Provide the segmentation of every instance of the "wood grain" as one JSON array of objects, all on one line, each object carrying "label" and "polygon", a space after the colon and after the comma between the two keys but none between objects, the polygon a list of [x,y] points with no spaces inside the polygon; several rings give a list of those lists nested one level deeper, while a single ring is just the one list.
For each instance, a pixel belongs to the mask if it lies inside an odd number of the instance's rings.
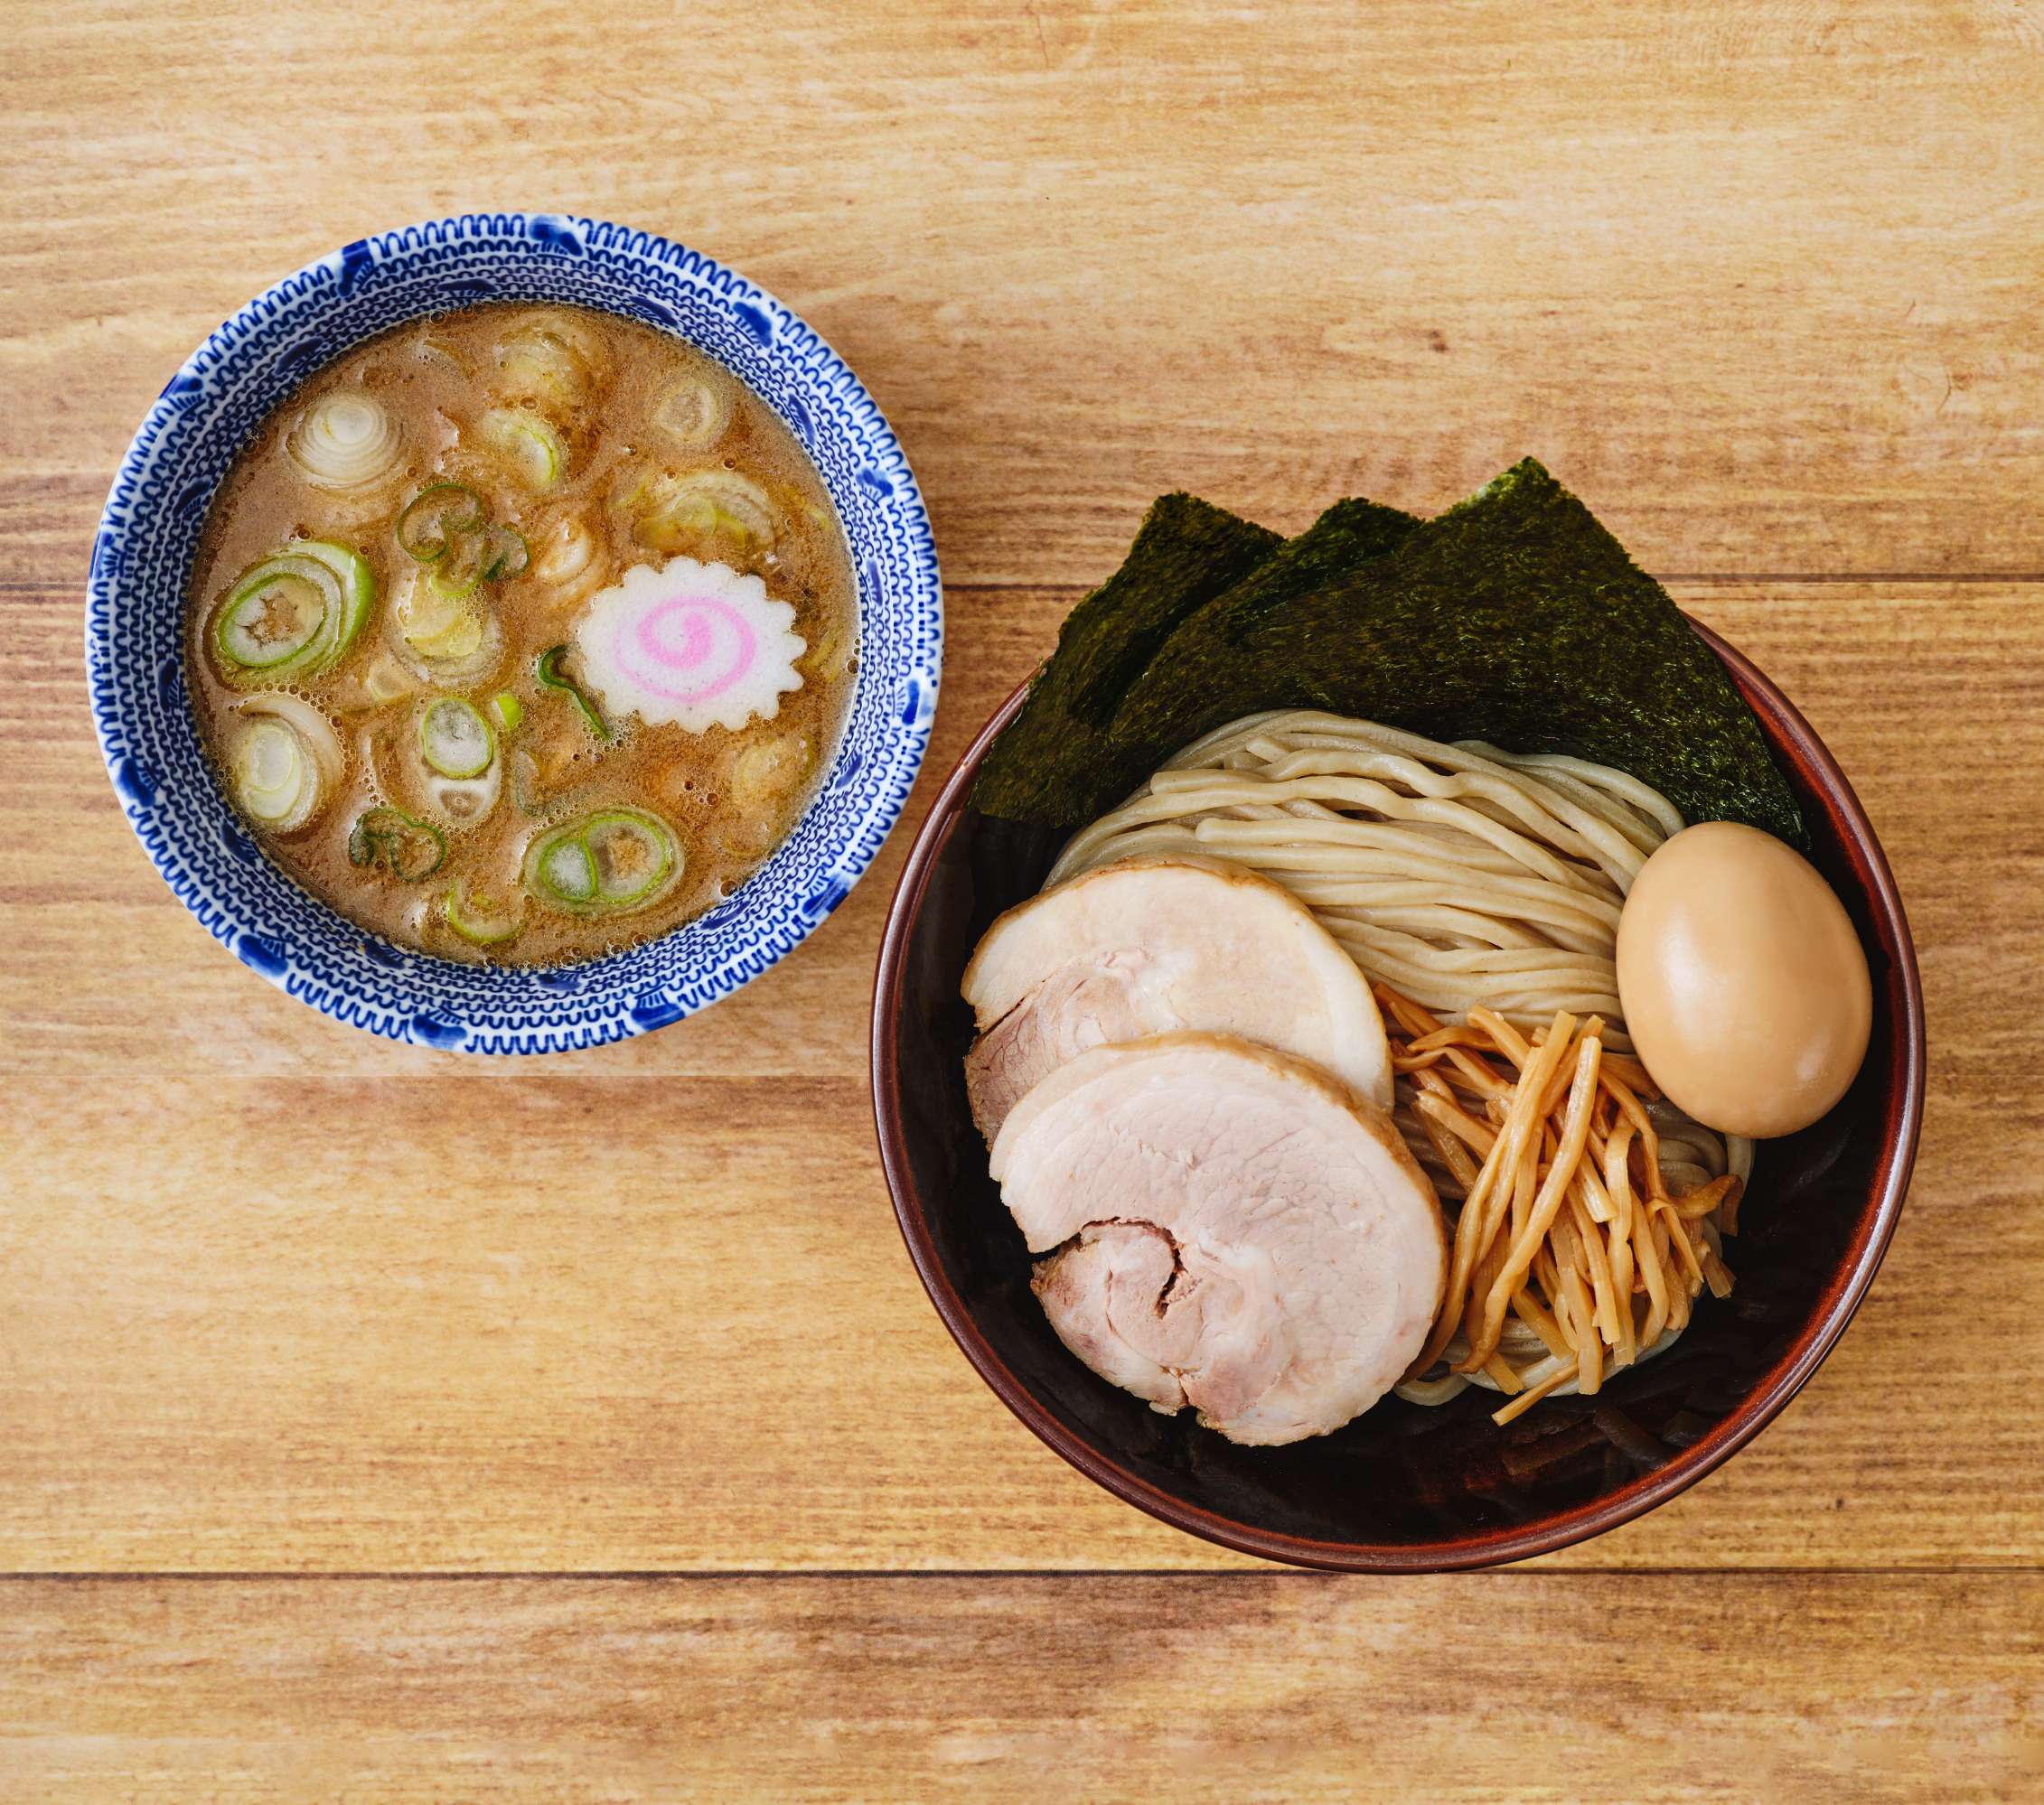
[{"label": "wood grain", "polygon": [[[877,1798],[2013,1799],[2042,1796],[2044,1193],[2044,14],[2034,0],[1571,0],[1566,5],[1017,0],[603,9],[550,0],[222,8],[199,0],[0,1],[0,1572],[241,1576],[0,1579],[0,1796],[49,1800]],[[1857,783],[1894,861],[1923,955],[1933,1092],[1914,1191],[1887,1265],[1844,1342],[1793,1408],[1723,1472],[1640,1523],[1524,1571],[1402,1585],[1167,1570],[1246,1566],[1109,1501],[1010,1421],[944,1338],[900,1249],[873,1153],[864,1058],[870,967],[906,830],[846,906],[773,977],[692,1023],[594,1053],[487,1063],[371,1041],[282,997],[212,945],[156,880],[116,809],[84,718],[80,590],[92,524],[127,437],[180,358],[251,293],[364,231],[467,208],[541,205],[628,221],[712,250],[781,294],[849,355],[902,433],[931,502],[951,594],[944,704],[913,813],[1160,490],[1186,486],[1289,530],[1344,491],[1431,512],[1533,452],[1805,706]],[[1541,1651],[1491,1676],[1480,1653],[1533,1625]]]},{"label": "wood grain", "polygon": [[[0,1333],[0,1414],[13,1427],[0,1495],[0,1568],[188,1570],[1101,1567],[1233,1564],[1103,1497],[1011,1421],[950,1344],[912,1277],[877,1170],[863,1059],[871,959],[906,832],[843,910],[781,971],[700,1018],[638,1042],[577,1056],[492,1061],[391,1046],[332,1023],[251,977],[188,919],[142,859],[81,737],[71,635],[42,597],[0,606],[0,638],[30,649],[36,681],[0,696],[0,741],[20,749],[0,809],[0,921],[11,946],[0,1059],[39,1179],[0,1220],[0,1267],[34,1281]],[[1677,596],[1775,673],[1854,774],[1892,859],[1924,952],[1934,1078],[1917,1182],[1889,1260],[1852,1333],[1789,1415],[1721,1474],[1643,1523],[1553,1558],[1573,1567],[2036,1562],[2044,1552],[2038,1392],[2044,1385],[2044,1219],[2036,1207],[2044,1119],[2025,1059],[2044,1017],[2044,796],[2013,774],[2044,768],[2037,627],[2044,585],[1678,584]],[[964,740],[1051,639],[1070,592],[953,591],[953,658],[922,809]],[[28,854],[46,828],[71,852],[56,872]]]},{"label": "wood grain", "polygon": [[1667,571],[2044,572],[2041,284],[2044,280],[2044,108],[2036,103],[2039,17],[2030,0],[1668,0],[1546,7],[1292,0],[1282,8],[893,0],[762,16],[742,0],[606,14],[600,48],[586,42],[584,6],[548,0],[419,7],[17,5],[6,65],[12,178],[0,192],[0,284],[12,300],[0,382],[31,398],[6,453],[19,486],[0,519],[16,558],[52,583],[82,567],[77,530],[148,400],[204,332],[269,280],[366,231],[473,207],[558,205],[663,232],[726,257],[793,304],[850,358],[907,439],[952,582],[1086,582],[1109,564],[1128,517],[1159,491],[1185,485],[1290,530],[1345,491],[1434,511],[1531,452],[1586,495],[1648,566]]},{"label": "wood grain", "polygon": [[[1270,1805],[1389,1798],[1659,1805],[1730,1799],[1846,1798],[1860,1805],[2037,1797],[2044,1772],[2044,1576],[1512,1576],[1383,1582],[1275,1576],[929,1580],[903,1585],[840,1578],[665,1582],[31,1585],[14,1588],[0,1633],[0,1764],[39,1802],[374,1799],[383,1805],[455,1801],[900,1799],[1143,1800],[1202,1796]],[[1537,1626],[1538,1659],[1486,1685],[1469,1660],[1515,1626]]]}]

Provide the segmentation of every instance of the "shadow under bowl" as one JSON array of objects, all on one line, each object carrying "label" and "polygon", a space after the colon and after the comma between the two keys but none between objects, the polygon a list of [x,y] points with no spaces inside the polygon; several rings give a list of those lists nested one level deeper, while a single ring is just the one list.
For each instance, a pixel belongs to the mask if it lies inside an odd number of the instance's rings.
[{"label": "shadow under bowl", "polygon": [[1086,1476],[1167,1522],[1224,1546],[1284,1562],[1348,1570],[1422,1572],[1475,1567],[1552,1551],[1634,1519],[1717,1468],[1783,1409],[1835,1343],[1872,1279],[1901,1211],[1920,1127],[1926,1066],[1921,988],[1905,914],[1880,843],[1839,766],[1800,714],[1748,659],[1701,624],[1697,627],[1750,706],[1804,811],[1814,861],[1849,910],[1874,981],[1871,1042],[1858,1080],[1837,1107],[1805,1132],[1761,1145],[1730,1259],[1738,1282],[1729,1299],[1702,1298],[1688,1333],[1664,1356],[1611,1376],[1596,1397],[1552,1398],[1502,1429],[1489,1419],[1497,1398],[1478,1389],[1431,1408],[1389,1397],[1336,1434],[1279,1448],[1240,1447],[1181,1414],[1167,1417],[1093,1374],[1060,1343],[1029,1287],[1031,1259],[994,1183],[967,1105],[961,1066],[973,1027],[958,987],[970,952],[995,915],[1036,892],[1064,836],[980,816],[967,801],[987,745],[1020,706],[1019,689],[985,727],[953,773],[922,830],[900,879],[877,967],[872,1074],[882,1160],[905,1243],[941,1318],[983,1379],[1025,1424]]}]

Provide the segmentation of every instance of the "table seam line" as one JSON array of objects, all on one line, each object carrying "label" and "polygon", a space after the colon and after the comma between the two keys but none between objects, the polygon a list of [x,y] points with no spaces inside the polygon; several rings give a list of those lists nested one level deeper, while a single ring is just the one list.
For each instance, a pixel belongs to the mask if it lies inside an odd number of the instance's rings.
[{"label": "table seam line", "polygon": [[[1220,1567],[1157,1567],[748,1568],[490,1569],[486,1570],[358,1569],[326,1571],[238,1569],[0,1570],[0,1585],[174,1583],[197,1585],[301,1584],[654,1583],[837,1581],[944,1581],[1260,1578],[1292,1581],[1393,1576],[1352,1576],[1304,1568]],[[1519,1565],[1469,1570],[1457,1576],[1541,1577],[1927,1577],[2044,1576],[2044,1557],[2035,1562],[1976,1564],[1817,1565],[1586,1567]]]}]

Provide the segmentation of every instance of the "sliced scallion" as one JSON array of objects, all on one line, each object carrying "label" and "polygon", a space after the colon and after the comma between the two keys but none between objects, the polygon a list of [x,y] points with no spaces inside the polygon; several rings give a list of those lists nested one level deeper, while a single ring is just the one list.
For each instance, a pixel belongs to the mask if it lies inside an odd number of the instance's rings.
[{"label": "sliced scallion", "polygon": [[457,529],[441,558],[435,562],[427,578],[433,590],[445,600],[457,601],[471,595],[488,576],[492,559],[498,556],[493,528],[483,527],[471,529]]},{"label": "sliced scallion", "polygon": [[723,538],[747,551],[770,549],[777,536],[776,517],[771,499],[760,484],[739,472],[717,468],[652,477],[627,492],[624,505],[633,516],[634,535],[642,545],[666,551],[686,550],[708,538]]},{"label": "sliced scallion", "polygon": [[424,789],[434,816],[457,829],[473,826],[488,816],[501,796],[502,782],[500,771],[493,765],[480,777],[462,780],[428,775]]},{"label": "sliced scallion", "polygon": [[590,818],[582,837],[596,868],[598,892],[605,904],[621,909],[642,901],[664,883],[679,853],[672,834],[661,821],[634,810],[613,810],[597,814]]},{"label": "sliced scallion", "polygon": [[440,868],[446,856],[445,837],[438,829],[384,803],[369,809],[357,819],[349,839],[350,859],[358,867],[381,867],[406,883],[422,881]]},{"label": "sliced scallion", "polygon": [[316,560],[332,571],[340,585],[342,606],[334,640],[317,669],[329,669],[352,645],[366,623],[377,600],[377,585],[374,572],[366,558],[352,547],[333,542],[310,539],[292,542],[286,549]]},{"label": "sliced scallion", "polygon": [[499,905],[492,896],[459,879],[451,887],[444,902],[444,915],[454,931],[474,945],[484,947],[500,945],[515,937],[522,922],[518,910]]},{"label": "sliced scallion", "polygon": [[305,558],[279,556],[263,561],[243,575],[230,592],[215,622],[215,645],[230,666],[251,672],[267,672],[302,656],[321,633],[331,613],[339,607],[338,585],[324,566]]},{"label": "sliced scallion", "polygon": [[538,874],[544,888],[558,901],[577,904],[588,904],[596,898],[597,878],[594,860],[587,847],[575,837],[563,837],[551,844],[538,864]]},{"label": "sliced scallion", "polygon": [[308,407],[286,436],[285,452],[308,482],[331,492],[343,493],[376,488],[394,474],[405,443],[402,429],[376,398],[359,390],[339,389],[323,394]]},{"label": "sliced scallion", "polygon": [[446,482],[429,484],[417,494],[398,517],[396,530],[398,546],[421,565],[439,563],[462,536],[480,530],[484,523],[484,510],[476,492],[463,483]]},{"label": "sliced scallion", "polygon": [[[345,755],[332,720],[304,698],[286,692],[261,692],[241,698],[233,706],[242,721],[267,728],[280,726],[295,739],[301,758],[294,766],[297,787],[295,809],[276,815],[274,798],[267,808],[248,794],[240,796],[253,819],[290,832],[317,813],[326,798],[338,789],[345,768]],[[251,790],[278,791],[284,785],[277,772],[275,751],[251,749],[251,765],[247,774]]]},{"label": "sliced scallion", "polygon": [[559,482],[567,456],[559,435],[549,422],[525,408],[494,408],[480,417],[476,430],[482,442],[525,487],[538,491],[550,489]]},{"label": "sliced scallion", "polygon": [[317,769],[297,734],[283,721],[269,716],[248,723],[234,739],[228,756],[237,802],[256,825],[281,832],[291,831],[309,819],[317,800],[319,781]]},{"label": "sliced scallion", "polygon": [[593,734],[600,740],[607,741],[613,737],[612,731],[587,696],[574,681],[560,671],[560,661],[569,648],[564,643],[549,649],[539,656],[536,667],[536,678],[541,687],[560,691],[571,698]]},{"label": "sliced scallion", "polygon": [[414,694],[418,685],[411,673],[391,655],[386,653],[374,661],[361,678],[362,693],[372,706],[379,706]]},{"label": "sliced scallion", "polygon": [[611,361],[604,339],[566,310],[553,309],[525,317],[507,332],[497,348],[498,388],[508,399],[534,401],[557,409],[574,409],[587,404],[609,379]]},{"label": "sliced scallion", "polygon": [[459,697],[440,697],[427,705],[420,719],[420,749],[427,766],[443,776],[459,780],[476,778],[488,769],[496,753],[494,735],[487,721],[472,704]]},{"label": "sliced scallion", "polygon": [[559,521],[539,534],[540,549],[531,571],[535,580],[560,592],[549,599],[551,605],[566,607],[601,581],[608,564],[591,521],[577,515]]},{"label": "sliced scallion", "polygon": [[237,684],[321,673],[332,667],[357,637],[375,603],[375,575],[359,552],[324,540],[295,540],[242,573],[221,603],[214,620],[211,639],[223,676]]},{"label": "sliced scallion", "polygon": [[497,581],[512,580],[524,575],[530,564],[530,547],[525,538],[515,529],[499,523],[488,528],[482,554],[483,580]]},{"label": "sliced scallion", "polygon": [[420,803],[422,818],[449,831],[473,828],[492,814],[501,799],[504,772],[493,733],[478,709],[458,698],[438,698],[421,712],[414,758],[397,762],[389,768],[397,799],[407,807]]},{"label": "sliced scallion", "polygon": [[540,836],[528,850],[525,878],[528,890],[544,903],[578,915],[622,912],[644,906],[667,891],[684,864],[679,842],[667,824],[645,810],[625,809],[603,810]]},{"label": "sliced scallion", "polygon": [[524,711],[519,697],[511,690],[498,692],[491,700],[491,708],[502,731],[507,734],[515,734],[522,722]]},{"label": "sliced scallion", "polygon": [[652,404],[650,416],[653,425],[680,448],[690,451],[707,450],[723,437],[732,420],[733,404],[727,386],[705,375],[690,373],[672,383]]},{"label": "sliced scallion", "polygon": [[491,661],[484,650],[494,617],[484,613],[480,603],[465,596],[447,596],[433,580],[436,571],[413,570],[406,574],[392,609],[400,655],[406,655],[419,673],[436,676],[448,687],[468,682],[468,676],[453,674],[456,667],[465,670],[469,660],[475,659],[479,667]]}]

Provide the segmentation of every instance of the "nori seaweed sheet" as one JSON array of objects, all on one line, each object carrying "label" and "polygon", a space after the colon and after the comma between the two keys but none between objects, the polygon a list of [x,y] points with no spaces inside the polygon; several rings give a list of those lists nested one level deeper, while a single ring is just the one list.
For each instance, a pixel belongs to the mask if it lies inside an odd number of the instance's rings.
[{"label": "nori seaweed sheet", "polygon": [[1040,670],[1017,716],[989,748],[976,781],[973,803],[985,813],[1022,820],[1081,821],[1093,812],[1083,800],[1092,792],[1089,765],[1105,748],[1104,729],[1130,688],[1179,622],[1268,559],[1284,542],[1280,535],[1186,493],[1173,493],[1152,503],[1120,568],[1073,610],[1061,630],[1056,651]]},{"label": "nori seaweed sheet", "polygon": [[[1216,725],[1262,708],[1314,707],[1371,719],[1444,740],[1484,739],[1510,750],[1564,752],[1624,769],[1663,791],[1690,820],[1740,820],[1803,845],[1802,818],[1749,709],[1719,663],[1666,595],[1574,497],[1529,458],[1439,519],[1402,531],[1386,519],[1375,542],[1366,531],[1308,547],[1322,523],[1183,621],[1130,687],[1100,744],[1063,772],[1054,816],[1041,803],[1023,818],[1074,827],[1117,803],[1172,752]],[[1039,772],[1035,795],[1052,796]]]}]

